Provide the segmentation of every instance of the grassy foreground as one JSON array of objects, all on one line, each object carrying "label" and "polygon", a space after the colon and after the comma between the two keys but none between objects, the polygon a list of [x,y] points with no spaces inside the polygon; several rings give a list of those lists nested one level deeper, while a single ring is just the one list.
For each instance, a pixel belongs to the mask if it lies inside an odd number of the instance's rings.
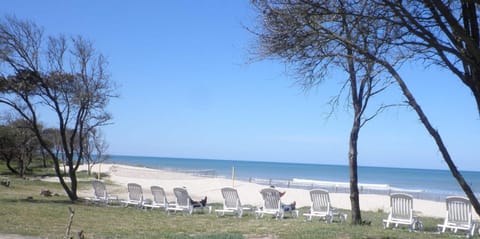
[{"label": "grassy foreground", "polygon": [[[167,215],[164,211],[156,210],[142,210],[130,207],[93,205],[86,202],[70,203],[59,183],[44,182],[33,178],[26,180],[7,175],[11,181],[10,187],[0,186],[0,233],[39,236],[43,238],[63,238],[70,215],[69,207],[73,208],[75,212],[72,227],[73,234],[82,230],[86,238],[228,238],[232,239],[243,238],[365,238],[450,238],[454,235],[440,235],[436,233],[436,225],[440,223],[440,219],[421,218],[425,227],[423,232],[410,232],[405,228],[384,230],[381,223],[382,219],[386,217],[386,213],[380,212],[362,212],[362,218],[372,223],[367,226],[354,226],[338,223],[328,224],[319,221],[307,222],[301,217],[297,219],[289,218],[282,220],[276,220],[269,217],[257,220],[254,215],[248,214],[240,219],[229,216],[217,218],[215,214],[195,214],[187,217],[181,214]],[[47,189],[60,195],[51,197],[40,196],[41,189]],[[82,181],[79,189],[91,189],[91,184],[87,181]],[[213,207],[221,207],[218,203]],[[300,212],[307,211],[303,207]]]}]

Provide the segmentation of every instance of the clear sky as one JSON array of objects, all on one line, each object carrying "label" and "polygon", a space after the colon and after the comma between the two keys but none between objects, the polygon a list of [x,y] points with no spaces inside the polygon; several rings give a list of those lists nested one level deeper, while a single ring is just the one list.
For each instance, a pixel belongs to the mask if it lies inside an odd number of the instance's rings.
[{"label": "clear sky", "polygon": [[[299,87],[285,65],[278,61],[250,61],[256,38],[243,27],[255,28],[255,12],[249,2],[237,0],[176,1],[72,1],[56,0],[38,1],[17,0],[2,2],[0,13],[31,20],[44,27],[47,34],[64,34],[81,35],[94,42],[95,48],[107,56],[112,80],[118,84],[120,97],[112,100],[108,110],[114,115],[113,124],[103,129],[111,154],[242,160],[316,163],[347,165],[348,138],[352,120],[351,113],[342,104],[333,117],[325,118],[330,109],[327,101],[339,92],[343,78],[334,73],[315,89],[305,92]],[[417,64],[402,68],[403,76],[433,124],[439,131],[459,168],[463,170],[480,170],[479,157],[480,123],[473,96],[451,73],[437,69],[425,69]],[[360,133],[359,150],[359,165],[443,169],[447,167],[435,144],[411,109],[397,108],[381,115],[364,127]],[[400,102],[405,100],[396,88],[377,101]]]}]

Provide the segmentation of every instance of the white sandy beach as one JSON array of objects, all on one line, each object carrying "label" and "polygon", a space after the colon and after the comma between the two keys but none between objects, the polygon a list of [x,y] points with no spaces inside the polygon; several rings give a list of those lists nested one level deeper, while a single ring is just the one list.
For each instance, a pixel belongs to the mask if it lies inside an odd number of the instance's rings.
[{"label": "white sandy beach", "polygon": [[[220,189],[224,187],[233,187],[237,189],[243,205],[260,206],[262,198],[259,191],[267,186],[243,181],[232,181],[232,179],[194,176],[184,173],[115,164],[94,165],[93,172],[99,173],[99,166],[102,173],[106,173],[110,175],[107,179],[120,186],[111,191],[122,199],[127,199],[127,183],[136,183],[141,185],[144,191],[145,198],[152,198],[150,191],[150,187],[154,185],[160,186],[164,188],[167,194],[168,200],[174,200],[173,187],[186,187],[191,197],[195,200],[208,196],[208,203],[222,203],[222,197]],[[433,201],[414,199],[414,210],[418,216],[424,216],[442,218],[445,216],[445,203]],[[385,212],[389,212],[389,197],[385,195],[361,194],[360,199],[361,210],[366,211],[375,211],[382,210]],[[304,189],[282,188],[279,187],[278,190],[287,192],[281,200],[286,203],[296,201],[298,207],[310,206],[310,202],[309,191]],[[330,193],[330,198],[333,206],[342,209],[350,209],[350,203],[349,194],[345,193]],[[86,191],[79,192],[79,197],[91,197],[92,191]],[[79,170],[87,170],[84,166]]]}]

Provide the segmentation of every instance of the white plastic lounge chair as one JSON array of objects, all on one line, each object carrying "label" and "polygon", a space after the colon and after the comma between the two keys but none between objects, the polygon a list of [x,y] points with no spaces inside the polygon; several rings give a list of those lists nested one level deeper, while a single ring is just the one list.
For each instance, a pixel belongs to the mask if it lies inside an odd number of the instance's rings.
[{"label": "white plastic lounge chair", "polygon": [[222,195],[224,200],[223,203],[223,209],[218,209],[214,211],[220,216],[224,216],[226,212],[227,213],[232,213],[235,217],[235,215],[239,217],[240,219],[242,216],[244,211],[248,211],[252,209],[248,207],[243,207],[240,201],[237,190],[233,188],[227,187],[221,189]]},{"label": "white plastic lounge chair", "polygon": [[[284,217],[285,211],[282,205],[280,198],[280,192],[273,188],[266,188],[261,190],[261,194],[263,199],[262,207],[257,209],[255,212],[256,216],[257,219],[264,216],[264,214],[269,214],[274,215],[276,219],[283,219]],[[290,212],[294,218],[298,216],[298,210],[292,210],[291,208]]]},{"label": "white plastic lounge chair", "polygon": [[257,209],[255,212],[256,216],[257,219],[264,216],[264,214],[270,214],[274,215],[276,219],[282,219],[284,216],[284,211],[281,206],[280,193],[276,190],[272,188],[261,189],[262,200],[263,199],[262,207]]},{"label": "white plastic lounge chair", "polygon": [[133,205],[137,207],[142,207],[143,205],[143,191],[141,185],[134,183],[129,183],[127,184],[128,194],[128,200],[124,200],[123,202],[127,208],[128,205]]},{"label": "white plastic lounge chair", "polygon": [[329,193],[327,190],[319,189],[315,189],[310,191],[311,205],[309,213],[305,213],[303,214],[310,222],[313,217],[318,217],[325,220],[327,222],[332,224],[334,217],[338,217],[342,223],[345,223],[347,218],[347,214],[337,212],[337,209],[332,207],[330,202]]},{"label": "white plastic lounge chair", "polygon": [[417,217],[413,215],[413,197],[408,194],[399,193],[395,193],[390,195],[390,212],[387,218],[383,220],[384,229],[389,227],[393,223],[397,228],[399,224],[408,225],[411,232],[417,229],[421,230],[423,227],[422,221],[419,221]]},{"label": "white plastic lounge chair", "polygon": [[200,205],[192,205],[191,203],[191,199],[186,189],[182,188],[173,188],[176,199],[176,201],[175,205],[174,205],[167,207],[167,212],[173,211],[175,212],[180,211],[185,213],[192,214],[195,209],[199,209],[203,211],[204,206]]},{"label": "white plastic lounge chair", "polygon": [[476,226],[472,219],[472,206],[468,198],[456,196],[446,197],[446,216],[443,224],[438,224],[438,228],[443,234],[448,228],[456,233],[459,230],[463,230],[467,231],[467,236],[471,237],[474,235],[474,231]]},{"label": "white plastic lounge chair", "polygon": [[93,193],[93,197],[88,199],[94,202],[98,202],[107,205],[111,202],[114,201],[118,201],[118,197],[114,195],[109,195],[106,189],[106,188],[105,184],[101,181],[97,180],[93,180],[95,181],[92,181]]},{"label": "white plastic lounge chair", "polygon": [[158,186],[151,186],[151,190],[153,197],[153,201],[148,202],[147,200],[144,200],[143,206],[146,208],[162,208],[166,210],[169,206],[173,206],[173,201],[172,203],[168,202],[165,192],[163,188]]}]

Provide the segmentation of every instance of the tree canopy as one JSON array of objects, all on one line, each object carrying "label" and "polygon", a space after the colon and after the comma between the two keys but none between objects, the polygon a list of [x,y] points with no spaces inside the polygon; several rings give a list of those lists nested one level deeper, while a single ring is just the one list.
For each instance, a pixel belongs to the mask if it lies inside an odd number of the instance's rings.
[{"label": "tree canopy", "polygon": [[[104,56],[95,50],[92,43],[80,36],[68,37],[62,35],[44,37],[42,28],[32,22],[20,20],[13,17],[5,17],[0,23],[0,62],[2,66],[0,73],[0,103],[7,105],[28,124],[29,128],[36,136],[41,146],[53,160],[56,172],[61,184],[72,201],[78,198],[76,193],[77,187],[76,172],[85,153],[84,148],[92,131],[110,122],[112,116],[105,110],[111,98],[115,96],[115,88],[107,73],[107,62]],[[56,152],[51,146],[48,135],[43,132],[38,126],[46,112],[53,116],[55,122],[47,122],[58,131],[58,138],[61,146],[56,148],[60,153]],[[65,163],[71,183],[65,182],[59,163]],[[59,160],[62,156],[66,160]]]}]

